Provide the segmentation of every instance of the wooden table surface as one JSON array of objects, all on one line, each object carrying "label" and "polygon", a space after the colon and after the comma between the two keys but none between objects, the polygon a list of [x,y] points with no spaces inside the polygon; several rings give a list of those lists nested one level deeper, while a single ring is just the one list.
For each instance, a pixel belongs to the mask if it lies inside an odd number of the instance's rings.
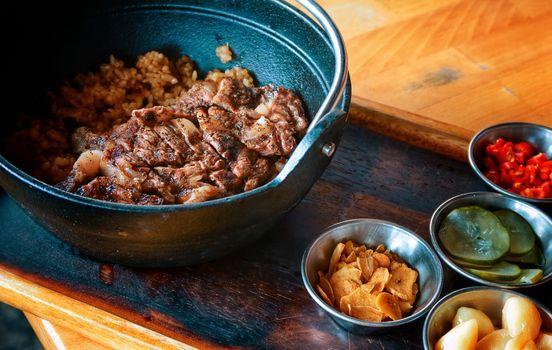
[{"label": "wooden table surface", "polygon": [[[235,254],[204,265],[168,270],[146,270],[107,265],[82,256],[30,222],[5,194],[0,192],[0,223],[10,223],[0,228],[0,300],[24,310],[46,349],[139,349],[199,347],[204,348],[363,348],[375,346],[387,349],[402,348],[421,349],[421,321],[394,333],[377,337],[360,337],[341,330],[308,297],[299,277],[299,262],[306,245],[326,226],[348,218],[372,217],[396,222],[413,230],[426,239],[429,217],[438,204],[450,197],[463,192],[486,189],[472,174],[467,165],[449,158],[464,160],[468,139],[481,127],[499,122],[524,120],[552,126],[552,70],[547,67],[552,55],[552,2],[545,0],[441,0],[322,0],[322,4],[334,18],[346,39],[353,87],[351,122],[378,132],[350,126],[346,130],[344,140],[329,168],[298,207],[266,237]],[[446,292],[471,284],[446,268]],[[549,303],[543,296],[552,291],[549,285],[522,292]],[[448,155],[443,157],[388,138],[382,134]]]},{"label": "wooden table surface", "polygon": [[[299,267],[302,254],[309,243],[327,226],[346,219],[366,217],[392,221],[409,228],[428,240],[428,225],[431,214],[441,202],[459,193],[486,189],[465,164],[400,142],[355,126],[346,126],[342,143],[328,169],[303,201],[265,237],[229,256],[201,265],[170,269],[141,269],[105,264],[82,256],[31,222],[6,194],[0,194],[0,222],[10,226],[0,228],[0,300],[51,322],[84,335],[102,345],[113,348],[152,349],[156,348],[175,349],[189,345],[201,348],[274,348],[282,349],[309,348],[364,348],[370,346],[387,349],[405,348],[420,349],[423,319],[389,334],[376,337],[357,336],[341,329],[311,300],[302,284]],[[472,284],[446,268],[444,293]],[[545,303],[551,303],[545,296],[552,292],[551,284],[523,291]]]},{"label": "wooden table surface", "polygon": [[552,70],[549,65],[552,60],[552,1],[545,0],[319,0],[339,27],[346,42],[349,59],[349,68],[353,86],[352,111],[358,121],[378,131],[449,155],[457,159],[464,159],[467,142],[476,131],[491,124],[510,121],[525,121],[552,126]]}]

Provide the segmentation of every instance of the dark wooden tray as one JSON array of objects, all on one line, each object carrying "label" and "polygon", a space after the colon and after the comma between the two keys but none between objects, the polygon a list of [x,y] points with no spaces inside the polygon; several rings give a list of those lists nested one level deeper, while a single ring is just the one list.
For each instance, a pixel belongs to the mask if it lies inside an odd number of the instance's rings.
[{"label": "dark wooden tray", "polygon": [[[392,221],[409,228],[428,240],[428,223],[432,212],[444,200],[461,193],[486,189],[472,173],[467,164],[454,161],[354,126],[347,126],[343,141],[330,166],[305,199],[275,228],[259,241],[227,257],[201,265],[172,269],[139,269],[108,265],[83,256],[33,223],[5,193],[0,192],[0,270],[4,269],[48,288],[62,293],[184,342],[204,347],[301,349],[344,348],[421,349],[423,319],[396,332],[372,337],[353,335],[341,329],[312,301],[303,287],[299,270],[301,257],[307,245],[326,226],[346,219],[366,217]],[[445,293],[472,284],[445,267]],[[550,284],[521,291],[549,304],[551,299],[545,297],[552,289]]]}]

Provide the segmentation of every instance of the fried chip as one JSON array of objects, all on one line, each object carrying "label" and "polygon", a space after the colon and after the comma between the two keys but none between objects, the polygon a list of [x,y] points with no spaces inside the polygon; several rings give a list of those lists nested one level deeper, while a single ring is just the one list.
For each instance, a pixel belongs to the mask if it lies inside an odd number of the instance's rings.
[{"label": "fried chip", "polygon": [[325,302],[346,314],[353,317],[374,322],[380,322],[386,320],[398,320],[412,310],[418,291],[417,278],[419,273],[412,269],[397,255],[387,250],[380,244],[373,250],[350,240],[344,243],[338,243],[335,248],[330,259],[328,273],[318,272],[319,282],[316,286],[317,292]]},{"label": "fried chip", "polygon": [[343,261],[339,261],[341,262],[338,262],[336,266],[335,271],[339,270],[348,265],[348,264]]},{"label": "fried chip", "polygon": [[346,256],[349,256],[354,250],[354,243],[350,240],[345,243],[344,252]]},{"label": "fried chip", "polygon": [[377,295],[376,300],[376,304],[379,310],[385,315],[393,320],[397,320],[402,318],[402,312],[398,303],[397,299],[391,294],[386,292],[382,292]]},{"label": "fried chip", "polygon": [[391,271],[392,275],[386,285],[387,290],[397,297],[403,300],[410,300],[413,294],[413,285],[416,281],[418,274],[416,270],[409,268],[404,262]]},{"label": "fried chip", "polygon": [[357,258],[357,263],[362,273],[362,275],[365,281],[368,281],[378,266],[377,263],[372,256],[371,256],[366,257],[365,255]]},{"label": "fried chip", "polygon": [[391,262],[388,256],[382,253],[375,253],[371,256],[378,262],[378,266],[385,267],[387,267],[386,268],[390,266]]},{"label": "fried chip", "polygon": [[386,254],[392,262],[394,261],[398,263],[404,263],[404,261],[401,257],[394,253],[387,250],[387,251],[383,253]]},{"label": "fried chip", "polygon": [[333,303],[328,296],[324,291],[318,283],[316,286],[316,289],[318,293],[322,298],[328,305],[333,306]]},{"label": "fried chip", "polygon": [[333,290],[335,298],[335,303],[339,303],[342,297],[349,294],[359,287],[361,283],[361,271],[358,269],[349,265],[346,265],[341,268],[331,275],[330,280],[329,280]]},{"label": "fried chip", "polygon": [[351,305],[350,313],[349,315],[356,318],[372,322],[381,322],[383,319],[383,313],[376,308],[368,306],[355,306]]},{"label": "fried chip", "polygon": [[326,295],[328,298],[330,302],[328,304],[333,305],[335,301],[335,296],[331,284],[327,278],[322,274],[319,279],[319,284],[316,286],[319,286]]},{"label": "fried chip", "polygon": [[414,304],[418,291],[418,287],[417,283],[414,283],[412,286],[412,295],[406,300],[404,300],[412,305]]},{"label": "fried chip", "polygon": [[399,307],[403,315],[409,312],[410,312],[413,307],[413,305],[406,301],[403,301],[399,299],[398,302]]},{"label": "fried chip", "polygon": [[360,245],[362,246],[354,247],[354,249],[355,251],[358,256],[361,252],[367,252],[367,247],[364,245]]},{"label": "fried chip", "polygon": [[351,251],[349,255],[345,258],[345,262],[348,263],[348,264],[353,262],[356,261],[357,257],[356,253],[353,251]]},{"label": "fried chip", "polygon": [[392,261],[389,267],[390,270],[392,271],[399,267],[402,263],[396,261]]},{"label": "fried chip", "polygon": [[333,284],[332,285],[334,291],[335,299],[335,304],[340,304],[342,298],[350,294],[355,290],[359,288],[359,284],[354,282],[350,280],[340,280]]},{"label": "fried chip", "polygon": [[342,297],[339,303],[340,311],[346,313],[347,313],[348,307],[347,305],[356,306],[369,306],[377,309],[376,299],[376,295],[372,294],[370,289],[368,289],[366,283],[357,288],[351,293]]},{"label": "fried chip", "polygon": [[391,276],[388,269],[383,267],[378,267],[367,282],[367,284],[371,286],[373,292],[374,291],[379,292],[383,291]]},{"label": "fried chip", "polygon": [[342,243],[338,243],[334,250],[330,259],[328,274],[331,275],[333,274],[336,268],[338,262],[340,261],[341,255],[346,245]]},{"label": "fried chip", "polygon": [[361,283],[361,279],[360,278],[361,274],[360,270],[350,265],[344,263],[343,267],[337,270],[331,275],[330,280],[332,284],[336,281],[341,280],[347,280],[345,279],[351,280],[359,284]]}]

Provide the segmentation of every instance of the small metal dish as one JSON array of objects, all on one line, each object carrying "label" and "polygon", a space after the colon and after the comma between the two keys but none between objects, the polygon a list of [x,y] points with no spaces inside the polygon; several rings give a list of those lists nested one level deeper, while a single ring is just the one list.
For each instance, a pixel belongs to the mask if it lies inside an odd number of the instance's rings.
[{"label": "small metal dish", "polygon": [[455,291],[447,295],[438,301],[429,312],[424,324],[423,331],[423,341],[424,349],[429,350],[433,350],[435,344],[451,327],[452,321],[458,308],[463,306],[477,309],[485,313],[491,320],[495,326],[500,328],[502,317],[502,311],[505,301],[512,296],[520,296],[528,298],[536,305],[539,310],[542,320],[541,330],[552,331],[552,312],[546,307],[537,301],[522,294],[509,290],[479,286],[475,287],[469,287]]},{"label": "small metal dish", "polygon": [[[323,308],[338,325],[351,332],[362,334],[375,334],[388,331],[414,321],[424,315],[431,306],[438,298],[441,292],[443,284],[443,270],[439,259],[428,244],[420,237],[410,230],[390,222],[373,219],[355,219],[338,223],[329,227],[309,245],[304,254],[302,260],[301,269],[303,282],[309,294],[319,306]],[[331,255],[336,245],[347,240],[352,240],[357,243],[364,244],[368,247],[375,247],[380,244],[384,244],[386,248],[397,254],[419,273],[418,281],[419,292],[412,311],[408,316],[400,320],[377,323],[360,320],[343,314],[324,302],[316,292],[315,287],[318,282],[317,272],[327,270]]]},{"label": "small metal dish", "polygon": [[[456,272],[465,277],[479,283],[494,287],[507,288],[522,288],[531,287],[543,284],[552,279],[552,235],[552,219],[539,209],[533,205],[512,197],[497,193],[489,192],[473,192],[459,195],[449,199],[440,205],[434,212],[431,218],[429,230],[433,246],[440,258]],[[453,210],[460,207],[476,205],[490,210],[501,209],[508,209],[514,211],[525,219],[531,226],[540,241],[546,261],[543,271],[543,277],[540,281],[531,284],[506,282],[500,283],[486,280],[468,272],[454,262],[450,258],[442,246],[438,236],[439,227],[444,218]]]},{"label": "small metal dish", "polygon": [[519,122],[511,122],[490,126],[478,132],[470,141],[468,151],[468,157],[470,165],[479,178],[494,190],[511,197],[536,204],[552,204],[552,198],[545,198],[541,199],[525,197],[508,191],[494,183],[484,175],[485,169],[483,162],[486,146],[495,142],[498,138],[502,138],[508,141],[517,142],[524,141],[528,142],[534,146],[536,151],[544,152],[550,160],[552,157],[552,128],[535,124]]}]

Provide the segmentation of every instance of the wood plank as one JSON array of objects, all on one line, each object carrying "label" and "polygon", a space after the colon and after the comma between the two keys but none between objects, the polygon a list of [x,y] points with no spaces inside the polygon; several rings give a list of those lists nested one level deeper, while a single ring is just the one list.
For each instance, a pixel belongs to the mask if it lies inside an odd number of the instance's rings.
[{"label": "wood plank", "polygon": [[[531,112],[540,108],[548,103],[548,99],[552,91],[552,79],[542,79],[552,72],[552,50],[544,54],[540,55],[521,67],[501,76],[500,80],[506,89],[516,96],[520,96],[523,102],[531,108]],[[547,117],[552,119],[552,114]]]},{"label": "wood plank", "polygon": [[[353,83],[375,73],[410,62],[414,62],[418,59],[466,42],[484,35],[498,31],[520,20],[524,20],[523,14],[505,0],[489,1],[468,0],[457,2],[417,16],[356,36],[346,42],[348,50]],[[364,91],[358,90],[354,94],[362,96]],[[340,29],[347,31],[345,21]]]},{"label": "wood plank", "polygon": [[[552,117],[548,106],[552,101],[549,88],[552,81],[552,71],[544,69],[552,49],[552,2],[544,0],[415,0],[370,0],[346,2],[338,0],[325,0],[321,2],[337,24],[345,39],[353,88],[352,102],[355,110],[366,113],[352,113],[351,118],[353,122],[406,141],[413,139],[417,141],[416,145],[426,147],[425,138],[440,143],[429,147],[437,150],[455,149],[459,142],[466,144],[474,133],[490,124],[515,120],[531,122],[552,126]],[[405,132],[406,126],[413,127],[410,132]]]},{"label": "wood plank", "polygon": [[33,283],[21,277],[0,269],[0,293],[2,301],[14,307],[31,313],[45,319],[53,319],[58,324],[64,327],[73,329],[88,338],[93,338],[96,342],[112,348],[121,349],[192,349],[193,347],[162,335],[92,306],[76,300],[59,293]]},{"label": "wood plank", "polygon": [[[522,99],[498,82],[490,82],[479,87],[454,96],[442,102],[424,108],[420,111],[423,115],[443,120],[452,123],[456,120],[463,120],[463,124],[469,129],[473,130],[493,124],[502,122],[522,120],[537,122],[528,112],[530,108]],[[451,103],[463,107],[452,109],[450,108]]]},{"label": "wood plank", "polygon": [[[0,270],[9,271],[42,288],[18,289],[16,296],[0,287],[0,300],[9,299],[10,304],[24,301],[29,310],[55,324],[57,320],[72,317],[69,312],[60,313],[56,305],[64,300],[59,295],[91,305],[93,309],[79,309],[76,317],[98,319],[100,310],[198,348],[292,348],[298,344],[306,348],[362,348],[371,347],[421,349],[421,321],[382,337],[366,337],[349,333],[338,327],[308,295],[301,281],[300,260],[306,246],[326,227],[339,221],[359,217],[371,217],[395,222],[410,229],[428,240],[427,227],[431,213],[439,203],[461,191],[484,190],[484,184],[473,176],[467,164],[453,161],[353,126],[347,126],[334,158],[322,177],[293,211],[262,239],[226,257],[198,265],[171,269],[142,269],[113,265],[113,279],[101,278],[102,263],[79,254],[30,221],[5,193],[0,194]],[[465,282],[448,274],[446,292],[464,286]],[[78,319],[62,325],[74,330],[76,322],[92,336],[96,331],[85,325],[85,321]],[[44,288],[55,291],[54,298],[46,298],[41,292]],[[40,305],[28,304],[28,299]]]},{"label": "wood plank", "polygon": [[[450,48],[424,58],[414,63],[402,65],[384,72],[372,75],[370,79],[358,82],[354,86],[356,91],[360,89],[370,96],[369,100],[398,110],[389,112],[396,115],[400,111],[407,111],[418,112],[429,106],[446,100],[462,91],[468,91],[489,81],[497,80],[497,76],[490,70],[483,69],[456,49]],[[358,96],[354,103],[361,105],[369,103]],[[450,123],[447,119],[427,118],[428,119]],[[423,117],[423,113],[418,113]]]},{"label": "wood plank", "polygon": [[114,350],[114,348],[102,345],[88,338],[81,335],[73,330],[51,323],[51,322],[38,317],[26,311],[24,314],[41,342],[45,350]]}]

